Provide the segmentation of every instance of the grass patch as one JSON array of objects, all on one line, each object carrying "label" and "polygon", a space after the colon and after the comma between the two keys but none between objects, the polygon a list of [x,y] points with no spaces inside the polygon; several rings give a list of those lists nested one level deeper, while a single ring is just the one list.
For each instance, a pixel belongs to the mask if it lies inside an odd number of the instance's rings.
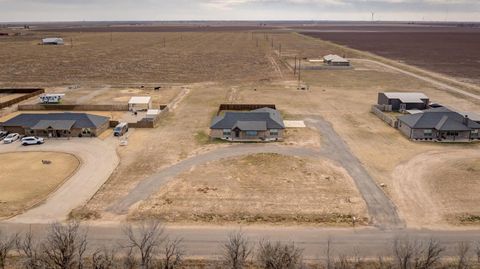
[{"label": "grass patch", "polygon": [[69,213],[68,218],[70,220],[84,221],[89,220],[96,220],[101,218],[101,214],[97,211],[88,209],[85,207],[81,207],[79,208],[74,209]]}]

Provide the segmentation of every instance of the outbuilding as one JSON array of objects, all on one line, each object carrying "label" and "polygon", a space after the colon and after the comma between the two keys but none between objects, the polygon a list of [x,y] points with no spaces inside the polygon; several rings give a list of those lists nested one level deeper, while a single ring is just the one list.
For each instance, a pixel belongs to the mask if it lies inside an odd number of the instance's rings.
[{"label": "outbuilding", "polygon": [[378,105],[383,105],[389,108],[385,110],[395,111],[418,110],[424,110],[428,108],[429,104],[429,97],[422,93],[414,92],[382,92],[378,94]]},{"label": "outbuilding", "polygon": [[129,100],[128,105],[130,111],[146,111],[152,108],[152,102],[151,97],[147,96],[134,96]]},{"label": "outbuilding", "polygon": [[337,55],[330,54],[323,57],[323,62],[328,65],[331,66],[350,66],[350,61],[344,58]]},{"label": "outbuilding", "polygon": [[42,39],[42,45],[64,45],[64,41],[63,38],[53,37],[51,38],[46,38]]}]

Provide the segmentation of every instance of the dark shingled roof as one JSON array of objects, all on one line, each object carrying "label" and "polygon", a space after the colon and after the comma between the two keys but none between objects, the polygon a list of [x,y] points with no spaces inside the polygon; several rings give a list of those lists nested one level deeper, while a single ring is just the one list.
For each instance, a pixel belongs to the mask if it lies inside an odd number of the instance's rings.
[{"label": "dark shingled roof", "polygon": [[469,119],[468,118],[465,125],[465,117],[458,113],[448,109],[449,108],[442,107],[426,110],[422,113],[415,114],[411,115],[399,116],[399,121],[413,129],[435,129],[441,131],[468,131],[472,129],[480,129],[480,124],[477,123]]},{"label": "dark shingled roof", "polygon": [[212,122],[211,129],[232,129],[236,127],[242,130],[252,130],[250,131],[258,130],[256,131],[271,129],[283,129],[285,128],[282,117],[278,111],[270,108],[262,108],[260,109],[254,110],[246,112],[226,112],[224,115],[215,117]]},{"label": "dark shingled roof", "polygon": [[21,114],[3,123],[2,126],[10,126],[21,127],[30,129],[38,124],[41,124],[38,127],[44,126],[50,124],[55,121],[61,121],[62,128],[66,127],[67,122],[72,121],[74,122],[72,128],[97,128],[109,121],[108,117],[94,115],[90,114],[82,113],[49,113],[45,114]]},{"label": "dark shingled roof", "polygon": [[31,129],[36,130],[44,130],[50,128],[54,130],[70,130],[75,123],[75,121],[71,120],[40,120],[37,124],[32,127]]}]

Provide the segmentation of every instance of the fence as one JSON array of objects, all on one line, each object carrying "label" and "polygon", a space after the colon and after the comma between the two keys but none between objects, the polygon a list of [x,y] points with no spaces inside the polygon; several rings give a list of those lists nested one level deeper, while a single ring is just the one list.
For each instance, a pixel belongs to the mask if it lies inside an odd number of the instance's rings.
[{"label": "fence", "polygon": [[[168,106],[164,105],[161,105],[160,108],[163,108],[160,112],[156,117],[151,119],[149,118],[144,118],[136,122],[129,122],[128,124],[129,128],[154,128],[158,126],[160,120],[169,110]],[[110,128],[114,128],[116,126],[120,123],[119,121],[111,120],[109,123]]]},{"label": "fence", "polygon": [[267,107],[267,108],[276,109],[276,106],[273,104],[220,104],[219,109],[217,113],[217,115],[221,113],[221,111],[227,110],[238,111],[248,111],[262,108]]},{"label": "fence", "polygon": [[19,105],[17,110],[24,111],[47,110],[70,111],[128,111],[128,104],[102,104],[98,105],[80,104],[65,105],[61,104],[34,104],[30,105],[26,104],[27,105]]},{"label": "fence", "polygon": [[390,110],[388,110],[388,106],[373,105],[371,111],[374,114],[379,118],[391,126],[395,128],[399,127],[398,126],[398,121],[396,118],[385,113],[383,112],[386,111],[391,111],[391,107],[390,105]]},{"label": "fence", "polygon": [[30,98],[41,94],[45,92],[46,91],[42,88],[2,88],[4,89],[0,89],[0,94],[25,94],[23,95],[5,102],[0,103],[0,109],[2,109],[13,105],[21,102]]}]

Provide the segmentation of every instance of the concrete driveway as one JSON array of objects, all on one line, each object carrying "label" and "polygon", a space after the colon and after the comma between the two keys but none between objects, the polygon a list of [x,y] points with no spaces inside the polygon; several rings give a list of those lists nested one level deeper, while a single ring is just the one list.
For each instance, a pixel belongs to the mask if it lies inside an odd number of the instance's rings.
[{"label": "concrete driveway", "polygon": [[11,218],[6,222],[23,223],[47,223],[55,221],[61,221],[66,219],[71,210],[87,202],[98,190],[106,181],[117,166],[120,161],[116,152],[116,140],[112,138],[101,140],[97,138],[72,138],[68,140],[59,140],[49,139],[42,145],[29,146],[25,147],[18,142],[10,144],[0,144],[0,153],[24,151],[44,151],[63,152],[72,154],[79,158],[81,162],[80,166],[75,174],[46,199],[44,202],[22,214]]}]

